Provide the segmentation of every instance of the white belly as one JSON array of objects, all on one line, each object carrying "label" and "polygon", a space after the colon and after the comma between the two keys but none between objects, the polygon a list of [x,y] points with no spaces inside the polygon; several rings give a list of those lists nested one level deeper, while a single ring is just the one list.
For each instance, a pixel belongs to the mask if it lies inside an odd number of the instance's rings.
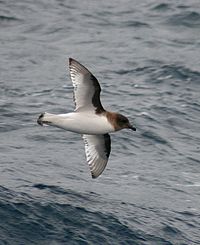
[{"label": "white belly", "polygon": [[112,125],[108,122],[107,118],[103,115],[98,115],[91,113],[76,112],[72,112],[72,113],[56,115],[45,113],[44,118],[44,120],[48,121],[50,125],[54,126],[70,131],[82,134],[103,134],[111,132],[114,132],[114,129]]}]

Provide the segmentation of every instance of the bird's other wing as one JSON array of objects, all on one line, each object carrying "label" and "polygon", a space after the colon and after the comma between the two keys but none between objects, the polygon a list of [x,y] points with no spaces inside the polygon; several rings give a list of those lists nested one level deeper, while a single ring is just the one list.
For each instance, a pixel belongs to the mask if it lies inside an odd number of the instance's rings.
[{"label": "bird's other wing", "polygon": [[111,149],[111,144],[110,135],[108,134],[105,134],[101,135],[83,135],[83,141],[84,139],[86,158],[89,165],[92,177],[93,178],[97,178],[104,170],[107,164]]}]

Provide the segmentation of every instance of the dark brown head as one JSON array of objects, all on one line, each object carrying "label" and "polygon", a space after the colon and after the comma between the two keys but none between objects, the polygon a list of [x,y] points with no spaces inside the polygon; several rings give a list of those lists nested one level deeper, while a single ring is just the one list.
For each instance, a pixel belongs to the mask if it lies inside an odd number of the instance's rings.
[{"label": "dark brown head", "polygon": [[134,131],[136,131],[136,128],[131,125],[127,117],[124,116],[120,114],[116,114],[116,123],[118,130],[125,128],[132,129]]},{"label": "dark brown head", "polygon": [[124,116],[118,113],[108,112],[107,111],[107,115],[106,115],[111,124],[113,125],[116,131],[126,128],[131,129],[134,131],[136,131],[136,128],[130,124],[130,123],[127,117]]}]

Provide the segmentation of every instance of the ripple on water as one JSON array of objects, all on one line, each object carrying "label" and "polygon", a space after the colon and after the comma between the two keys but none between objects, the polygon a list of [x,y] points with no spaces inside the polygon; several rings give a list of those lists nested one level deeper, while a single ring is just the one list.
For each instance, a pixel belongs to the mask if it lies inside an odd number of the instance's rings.
[{"label": "ripple on water", "polygon": [[182,26],[190,28],[198,28],[200,25],[200,14],[198,12],[194,11],[181,11],[180,13],[176,14],[173,15],[168,18],[167,22],[169,25],[178,26]]}]

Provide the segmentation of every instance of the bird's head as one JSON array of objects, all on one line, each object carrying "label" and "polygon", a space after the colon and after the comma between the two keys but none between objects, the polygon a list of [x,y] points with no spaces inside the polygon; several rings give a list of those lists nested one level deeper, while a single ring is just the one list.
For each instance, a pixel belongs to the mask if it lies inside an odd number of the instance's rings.
[{"label": "bird's head", "polygon": [[116,116],[116,125],[118,130],[126,128],[130,129],[134,131],[136,131],[136,128],[130,124],[130,123],[127,117],[126,117],[122,115],[117,113]]},{"label": "bird's head", "polygon": [[122,114],[111,112],[107,112],[106,115],[108,120],[114,128],[115,130],[116,131],[126,128],[130,129],[134,131],[136,131],[136,128],[132,125],[130,123],[127,117],[123,116]]}]

